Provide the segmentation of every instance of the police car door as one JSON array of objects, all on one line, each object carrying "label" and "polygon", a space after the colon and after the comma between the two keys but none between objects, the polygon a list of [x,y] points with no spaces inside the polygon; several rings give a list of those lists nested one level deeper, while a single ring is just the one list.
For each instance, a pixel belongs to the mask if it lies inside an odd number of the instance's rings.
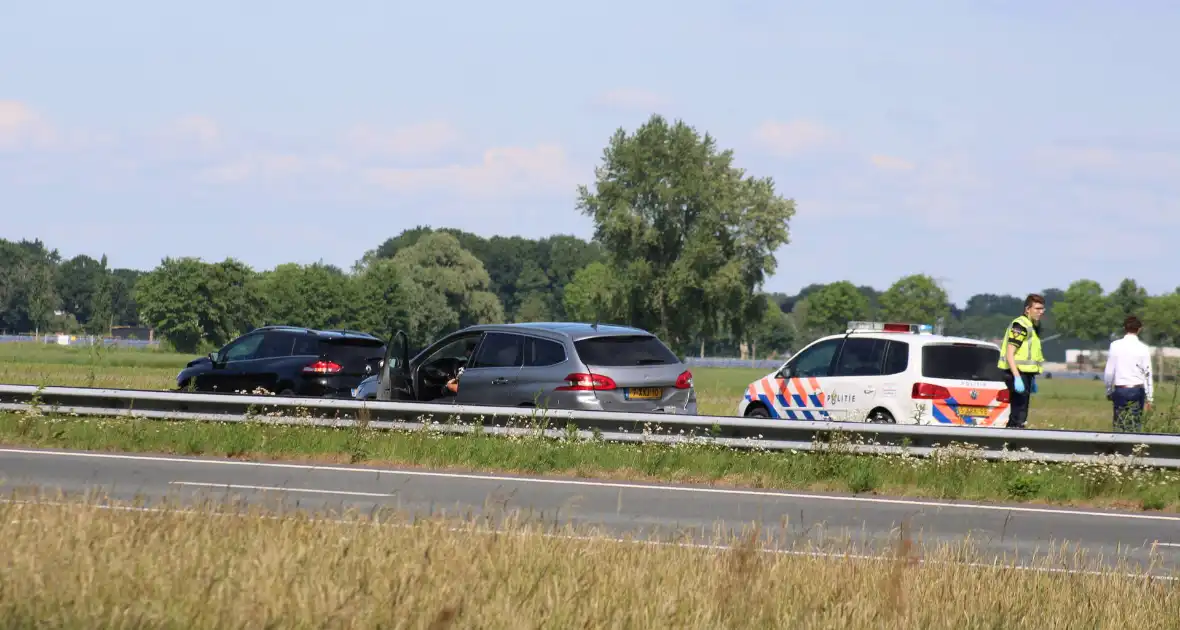
[{"label": "police car door", "polygon": [[845,342],[835,362],[832,376],[823,382],[828,405],[839,414],[839,419],[846,421],[861,421],[867,418],[876,405],[876,400],[885,383],[883,360],[887,343],[885,339],[851,336]]},{"label": "police car door", "polygon": [[803,350],[789,362],[777,380],[778,389],[776,402],[784,407],[786,417],[790,419],[809,420],[824,420],[835,419],[825,393],[826,382],[831,378],[833,365],[843,340],[842,336],[819,341]]}]

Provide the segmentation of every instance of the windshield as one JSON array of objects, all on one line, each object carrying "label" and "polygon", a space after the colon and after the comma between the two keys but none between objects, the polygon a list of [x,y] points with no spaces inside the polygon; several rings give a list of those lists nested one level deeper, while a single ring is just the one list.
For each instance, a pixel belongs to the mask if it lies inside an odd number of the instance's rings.
[{"label": "windshield", "polygon": [[972,344],[933,344],[924,346],[922,350],[922,373],[925,378],[964,380],[991,381],[1004,381],[1004,372],[998,367],[999,353],[998,349],[988,346]]}]

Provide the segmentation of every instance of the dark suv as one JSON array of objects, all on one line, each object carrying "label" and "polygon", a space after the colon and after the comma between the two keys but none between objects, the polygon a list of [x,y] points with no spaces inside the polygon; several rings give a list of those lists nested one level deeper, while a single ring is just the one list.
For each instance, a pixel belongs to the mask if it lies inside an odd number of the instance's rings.
[{"label": "dark suv", "polygon": [[177,389],[224,393],[252,393],[260,389],[283,396],[346,397],[366,376],[376,373],[387,349],[383,340],[367,333],[345,330],[320,330],[283,326],[265,326],[238,337],[217,351],[192,361],[177,376]]}]

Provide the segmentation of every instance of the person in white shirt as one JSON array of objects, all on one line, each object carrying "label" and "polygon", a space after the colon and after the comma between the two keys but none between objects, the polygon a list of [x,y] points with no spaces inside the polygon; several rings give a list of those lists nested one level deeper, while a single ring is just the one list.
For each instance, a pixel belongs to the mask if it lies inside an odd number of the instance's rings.
[{"label": "person in white shirt", "polygon": [[1124,320],[1125,336],[1110,343],[1104,375],[1107,397],[1112,402],[1114,430],[1140,432],[1142,428],[1142,413],[1151,409],[1153,393],[1152,364],[1149,347],[1140,340],[1139,333],[1142,328],[1142,322],[1133,314]]}]

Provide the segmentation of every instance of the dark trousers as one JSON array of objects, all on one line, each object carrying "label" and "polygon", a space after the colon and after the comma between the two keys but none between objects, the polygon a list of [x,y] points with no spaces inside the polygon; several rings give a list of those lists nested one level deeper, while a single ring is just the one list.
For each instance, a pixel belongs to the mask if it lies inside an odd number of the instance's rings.
[{"label": "dark trousers", "polygon": [[1110,398],[1113,405],[1113,425],[1114,431],[1135,432],[1142,432],[1142,416],[1146,400],[1145,388],[1141,386],[1134,387],[1114,387]]},{"label": "dark trousers", "polygon": [[1020,373],[1024,384],[1025,393],[1018,393],[1014,388],[1015,381],[1011,372],[1006,372],[1006,383],[1010,398],[1010,414],[1007,427],[1012,428],[1025,428],[1027,419],[1034,375],[1029,373]]}]

